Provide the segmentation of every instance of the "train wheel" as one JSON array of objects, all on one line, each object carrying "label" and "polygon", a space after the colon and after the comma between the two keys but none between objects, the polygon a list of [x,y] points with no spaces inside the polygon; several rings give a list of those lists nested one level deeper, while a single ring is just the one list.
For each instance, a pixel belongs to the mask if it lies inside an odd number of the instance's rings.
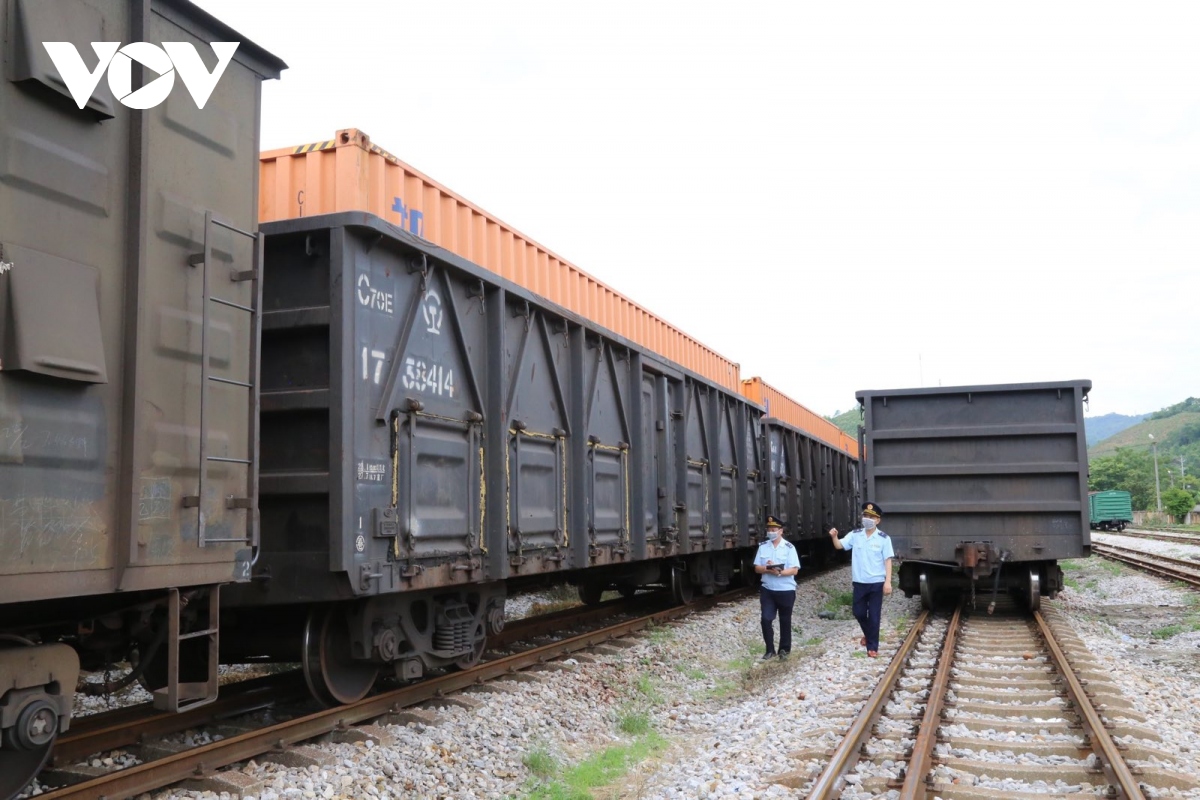
[{"label": "train wheel", "polygon": [[933,605],[934,593],[932,581],[925,572],[921,572],[919,579],[920,593],[922,607],[927,610],[933,610]]},{"label": "train wheel", "polygon": [[3,731],[3,740],[0,744],[0,797],[14,797],[38,774],[49,758],[58,733],[58,718],[54,707],[43,699],[31,703],[21,711],[14,726]]},{"label": "train wheel", "polygon": [[1029,574],[1027,586],[1026,601],[1030,611],[1039,610],[1041,601],[1040,578],[1039,572],[1035,569],[1031,569]]},{"label": "train wheel", "polygon": [[601,601],[604,591],[604,584],[594,581],[581,581],[578,586],[578,594],[581,601],[586,605],[598,605]]},{"label": "train wheel", "polygon": [[304,628],[302,658],[302,667],[306,682],[312,694],[318,701],[327,706],[352,703],[364,697],[371,689],[378,674],[378,666],[352,658],[349,630],[345,616],[335,608],[314,608],[310,612]]},{"label": "train wheel", "polygon": [[672,597],[677,603],[685,605],[692,602],[694,595],[694,588],[690,582],[687,570],[671,569],[671,585]]},{"label": "train wheel", "polygon": [[477,627],[475,633],[472,648],[469,654],[458,659],[454,662],[456,667],[461,670],[467,670],[479,663],[486,649],[486,632],[483,624],[481,622]]}]

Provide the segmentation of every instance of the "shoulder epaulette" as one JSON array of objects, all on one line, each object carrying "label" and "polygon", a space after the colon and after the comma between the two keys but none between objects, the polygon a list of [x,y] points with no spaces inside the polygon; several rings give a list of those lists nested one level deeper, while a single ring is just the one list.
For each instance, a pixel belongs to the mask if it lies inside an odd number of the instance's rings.
[{"label": "shoulder epaulette", "polygon": [[878,531],[879,535],[880,535],[885,539],[889,538],[887,534],[882,531]]}]

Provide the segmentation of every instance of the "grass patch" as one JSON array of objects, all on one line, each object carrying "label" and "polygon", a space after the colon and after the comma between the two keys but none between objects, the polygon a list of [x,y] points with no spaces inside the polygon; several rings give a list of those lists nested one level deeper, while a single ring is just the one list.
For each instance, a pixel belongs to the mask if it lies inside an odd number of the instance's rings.
[{"label": "grass patch", "polygon": [[823,643],[823,637],[811,637],[800,644],[801,647],[814,647],[819,645]]},{"label": "grass patch", "polygon": [[1152,631],[1151,636],[1157,639],[1169,639],[1183,632],[1184,628],[1179,624],[1172,624]]},{"label": "grass patch", "polygon": [[648,638],[651,643],[657,645],[662,645],[672,641],[675,637],[675,631],[673,627],[667,626],[652,626],[649,631]]},{"label": "grass patch", "polygon": [[660,704],[665,700],[657,687],[654,678],[645,674],[640,674],[635,683],[636,691],[653,704]]},{"label": "grass patch", "polygon": [[1064,585],[1074,590],[1078,591],[1080,588],[1079,582],[1075,579],[1071,577],[1064,577]]},{"label": "grass patch", "polygon": [[851,658],[866,658],[867,656],[866,652],[861,650],[857,650],[851,654]]},{"label": "grass patch", "polygon": [[1121,563],[1110,561],[1106,559],[1103,559],[1099,562],[1099,566],[1110,574],[1115,576],[1124,573],[1124,567]]},{"label": "grass patch", "polygon": [[638,736],[631,744],[610,747],[575,766],[560,772],[554,779],[533,788],[527,796],[531,800],[593,800],[592,790],[609,784],[621,777],[632,766],[665,749],[668,741],[652,730]]},{"label": "grass patch", "polygon": [[538,747],[526,753],[522,761],[531,773],[541,778],[549,778],[559,771],[557,760],[543,747]]},{"label": "grass patch", "polygon": [[635,735],[640,735],[650,732],[650,718],[647,713],[640,711],[631,711],[622,715],[618,721],[618,728],[624,733]]},{"label": "grass patch", "polygon": [[1059,566],[1063,572],[1070,572],[1082,570],[1083,566],[1078,560],[1064,560],[1059,562]]},{"label": "grass patch", "polygon": [[822,587],[823,591],[829,596],[821,609],[836,615],[843,609],[849,609],[853,603],[853,591],[837,591]]},{"label": "grass patch", "polygon": [[722,678],[717,680],[714,686],[705,692],[705,697],[713,699],[724,699],[735,696],[738,692],[738,686],[731,680],[727,678]]},{"label": "grass patch", "polygon": [[681,664],[677,664],[676,669],[686,677],[692,680],[704,680],[707,676],[703,670],[695,667],[686,667]]},{"label": "grass patch", "polygon": [[1165,640],[1184,633],[1200,631],[1200,617],[1190,617],[1179,623],[1169,625],[1155,630],[1151,632],[1151,636],[1156,639]]},{"label": "grass patch", "polygon": [[755,656],[751,654],[747,654],[726,662],[725,666],[727,670],[736,671],[740,672],[752,668],[756,662]]}]

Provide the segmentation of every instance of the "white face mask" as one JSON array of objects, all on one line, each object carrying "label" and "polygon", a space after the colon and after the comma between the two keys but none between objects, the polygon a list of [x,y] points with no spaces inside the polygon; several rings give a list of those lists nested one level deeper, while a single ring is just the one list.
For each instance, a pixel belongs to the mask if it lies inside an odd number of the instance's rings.
[{"label": "white face mask", "polygon": [[873,518],[864,516],[862,519],[862,524],[865,529],[870,530],[875,529],[877,525],[877,521]]},{"label": "white face mask", "polygon": [[767,530],[768,536],[773,542],[777,542],[782,536],[782,528],[773,528]]}]

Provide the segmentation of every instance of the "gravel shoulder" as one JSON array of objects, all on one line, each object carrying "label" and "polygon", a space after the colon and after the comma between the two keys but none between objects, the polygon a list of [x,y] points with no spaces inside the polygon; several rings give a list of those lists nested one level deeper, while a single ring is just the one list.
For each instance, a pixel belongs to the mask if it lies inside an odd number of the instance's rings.
[{"label": "gravel shoulder", "polygon": [[[449,704],[424,711],[404,725],[386,725],[390,743],[314,744],[333,761],[321,766],[297,767],[251,762],[241,768],[267,785],[254,800],[362,798],[533,798],[567,796],[582,790],[597,798],[721,798],[798,797],[850,718],[861,706],[918,611],[919,601],[894,594],[885,601],[881,658],[867,660],[848,606],[849,570],[843,567],[803,582],[798,590],[791,659],[763,663],[757,598],[738,601],[650,631],[622,646],[565,662],[530,681],[496,682],[500,692],[474,695],[470,709]],[[1191,619],[1200,624],[1200,596],[1097,558],[1064,564],[1069,586],[1051,605],[1062,612],[1140,712],[1150,715],[1165,741],[1159,745],[1200,773],[1200,632],[1187,629]],[[154,798],[219,798],[214,792],[179,791],[155,793]],[[1196,791],[1173,796],[1200,797]]]}]

